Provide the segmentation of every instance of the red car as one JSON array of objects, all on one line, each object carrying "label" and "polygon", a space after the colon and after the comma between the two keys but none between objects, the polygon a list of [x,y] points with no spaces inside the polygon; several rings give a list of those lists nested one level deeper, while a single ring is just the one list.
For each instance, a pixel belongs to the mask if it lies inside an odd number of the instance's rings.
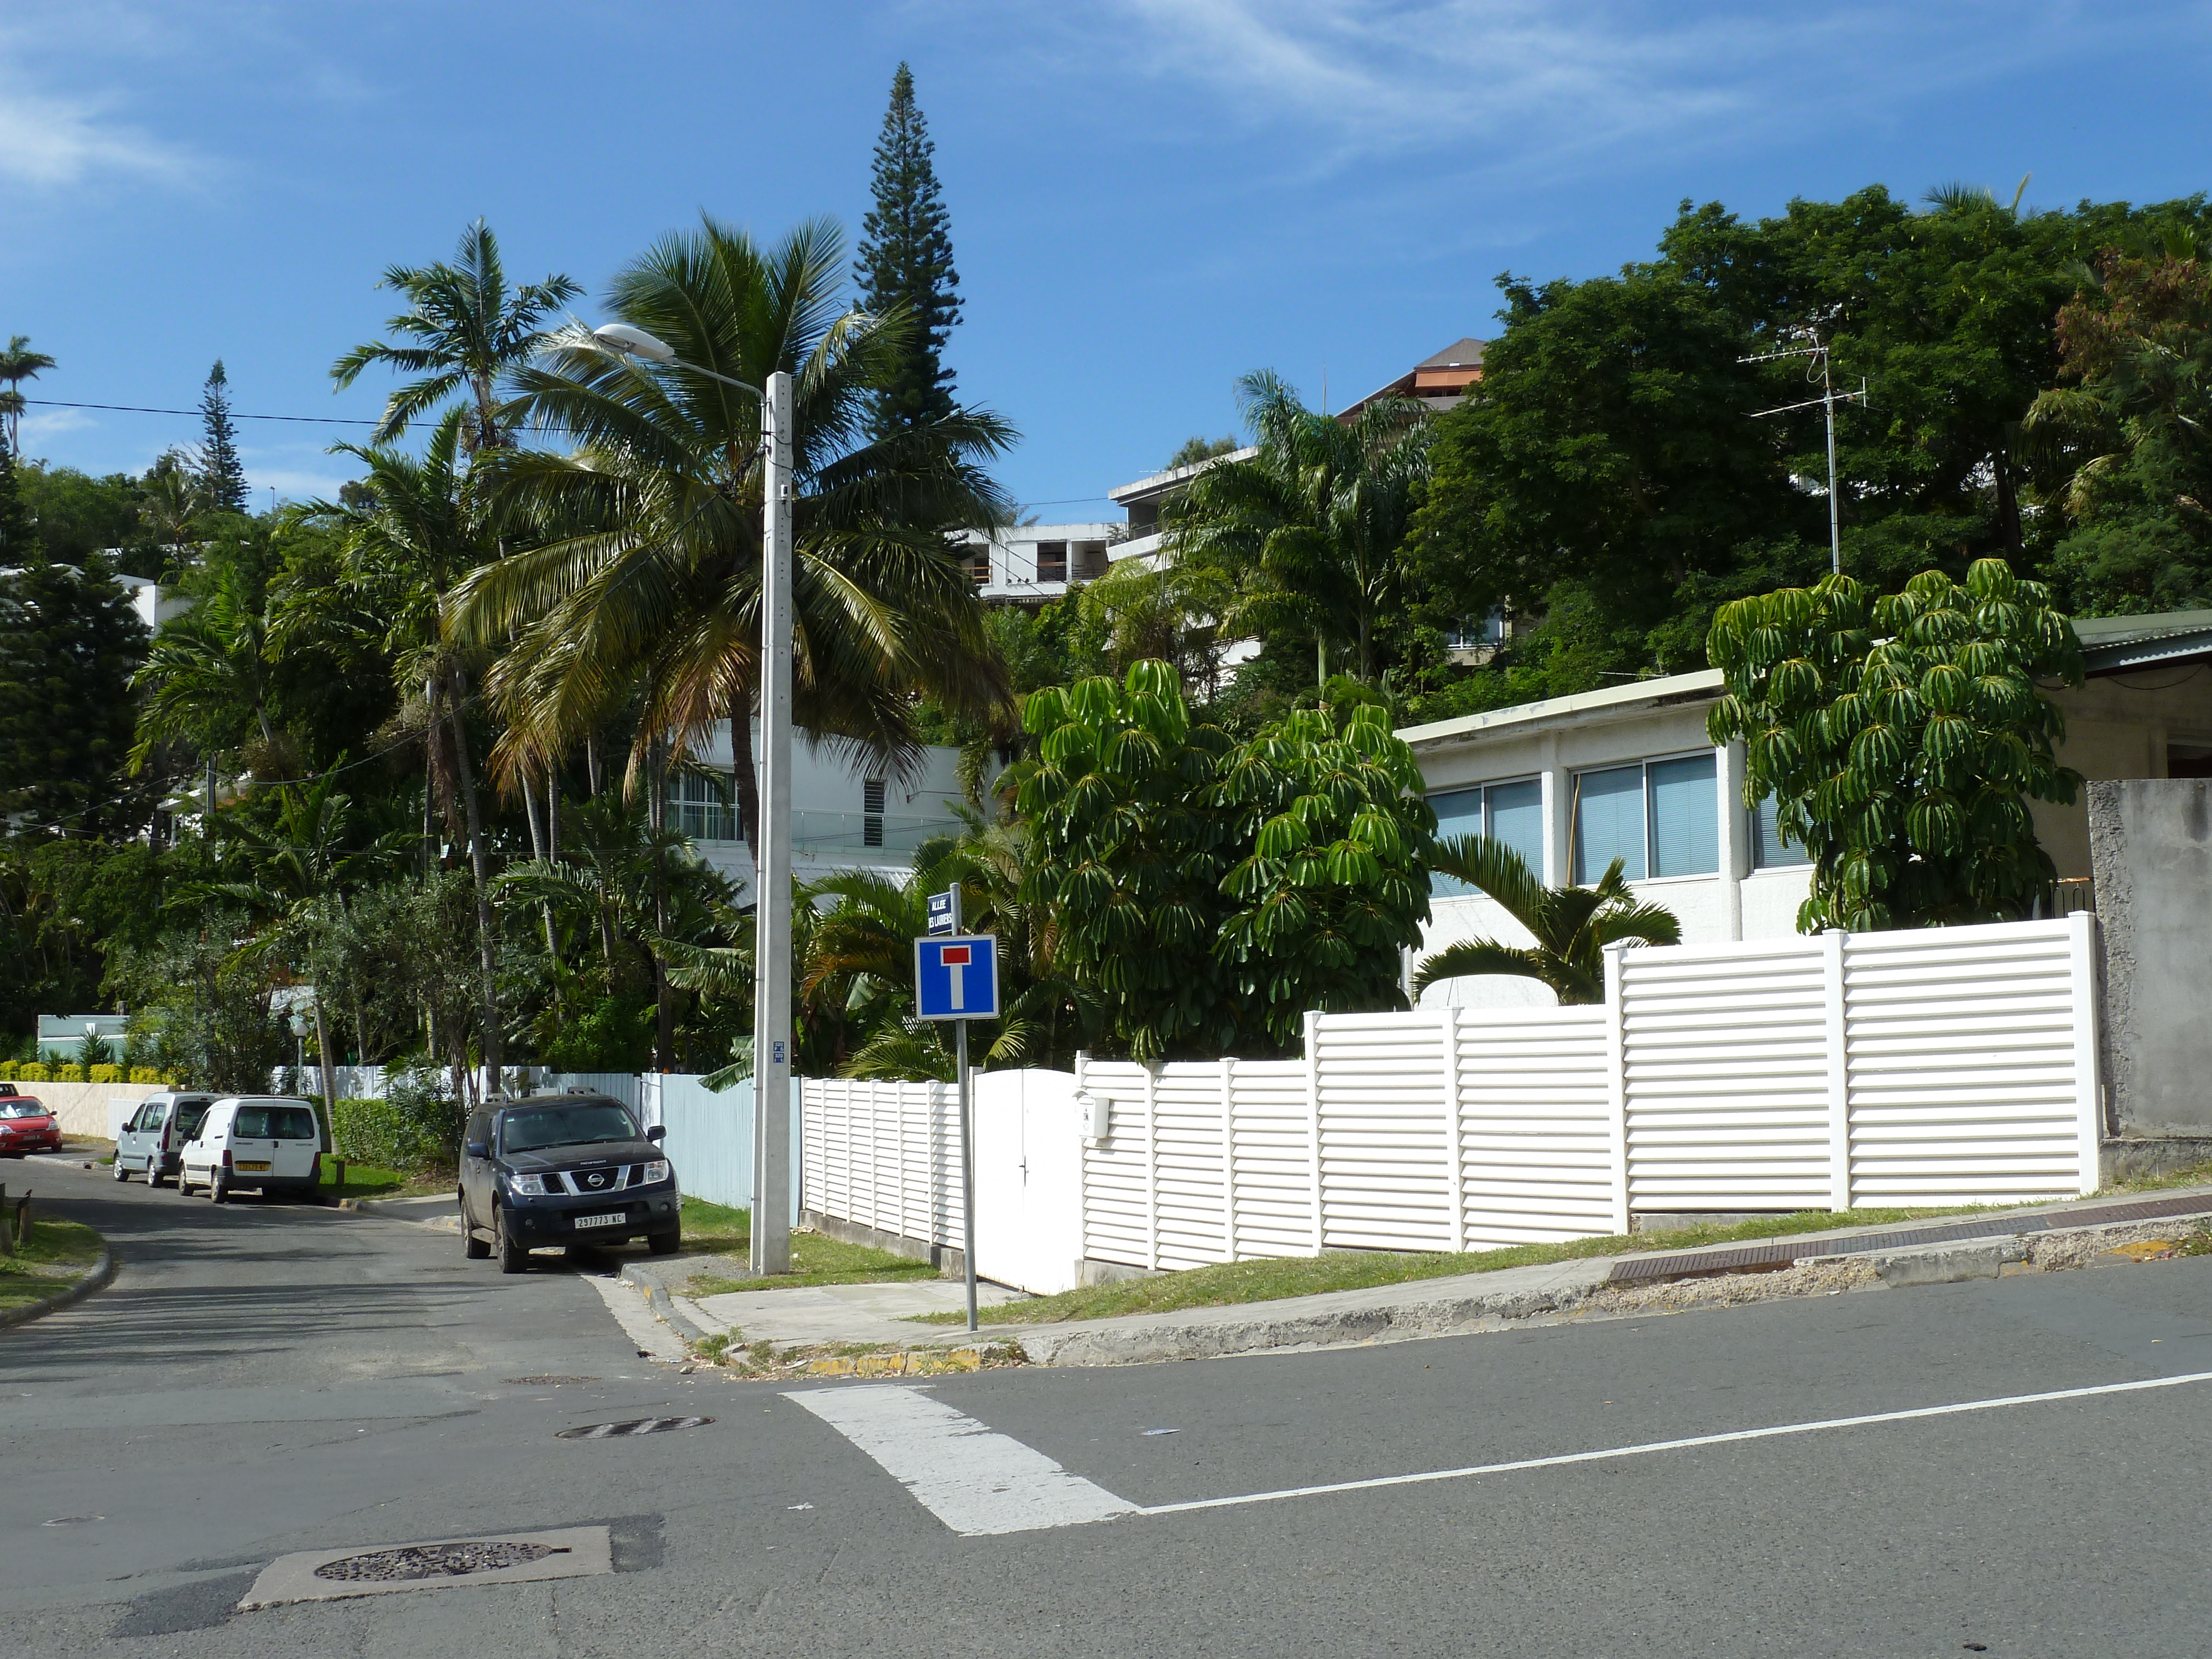
[{"label": "red car", "polygon": [[0,1096],[0,1157],[21,1158],[33,1152],[59,1152],[63,1140],[56,1118],[37,1098],[15,1094],[11,1089],[8,1094]]}]

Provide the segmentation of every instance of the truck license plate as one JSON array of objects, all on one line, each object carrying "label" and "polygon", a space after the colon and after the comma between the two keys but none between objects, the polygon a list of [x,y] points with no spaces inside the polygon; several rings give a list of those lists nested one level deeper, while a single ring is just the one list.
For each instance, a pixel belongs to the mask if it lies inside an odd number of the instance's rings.
[{"label": "truck license plate", "polygon": [[234,1165],[238,1170],[245,1172],[267,1172],[270,1168],[270,1163],[265,1160],[257,1161],[239,1160]]},{"label": "truck license plate", "polygon": [[580,1229],[619,1224],[626,1220],[626,1212],[589,1215],[574,1216],[572,1224],[574,1228]]}]

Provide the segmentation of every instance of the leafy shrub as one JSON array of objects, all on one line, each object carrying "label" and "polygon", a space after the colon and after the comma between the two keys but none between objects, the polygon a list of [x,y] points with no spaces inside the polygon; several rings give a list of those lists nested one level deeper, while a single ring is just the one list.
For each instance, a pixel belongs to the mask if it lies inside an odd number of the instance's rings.
[{"label": "leafy shrub", "polygon": [[110,1064],[100,1064],[91,1067],[88,1081],[94,1084],[120,1084],[125,1080],[124,1068],[118,1065]]},{"label": "leafy shrub", "polygon": [[394,1076],[385,1099],[345,1097],[336,1102],[331,1115],[332,1151],[347,1160],[403,1170],[453,1167],[456,1163],[463,1123],[462,1108],[416,1073]]},{"label": "leafy shrub", "polygon": [[0,1081],[13,1081],[17,1079],[20,1062],[12,1060],[0,1061]]},{"label": "leafy shrub", "polygon": [[48,1067],[43,1065],[35,1063],[25,1063],[18,1066],[16,1069],[16,1081],[41,1082],[55,1080]]},{"label": "leafy shrub", "polygon": [[129,1068],[128,1082],[134,1085],[170,1085],[173,1080],[170,1075],[155,1067],[137,1066]]}]

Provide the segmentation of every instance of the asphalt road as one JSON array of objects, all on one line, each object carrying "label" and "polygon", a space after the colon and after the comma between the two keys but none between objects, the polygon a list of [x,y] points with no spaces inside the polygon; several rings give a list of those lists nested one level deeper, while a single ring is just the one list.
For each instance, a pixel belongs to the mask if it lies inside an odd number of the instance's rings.
[{"label": "asphalt road", "polygon": [[[914,1650],[981,1656],[2166,1656],[2207,1652],[2212,1381],[1164,1514],[1160,1506],[2212,1370],[2212,1258],[1319,1353],[1103,1370],[1002,1370],[910,1389],[842,1382],[818,1415],[782,1386],[684,1376],[638,1358],[592,1285],[556,1261],[518,1280],[461,1259],[457,1237],[401,1222],[250,1202],[227,1210],[47,1165],[25,1171],[44,1199],[107,1231],[125,1264],[113,1287],[70,1310],[0,1334],[0,1625],[21,1652],[42,1655],[854,1655]],[[460,1586],[233,1613],[257,1571],[283,1553],[596,1524],[613,1527],[615,1572],[550,1583]],[[1050,1515],[1061,1490],[1138,1514],[963,1537],[939,1516]],[[709,1414],[712,1425],[639,1438],[564,1442],[556,1431],[592,1421]],[[508,1380],[557,1372],[596,1379],[556,1387]]]}]

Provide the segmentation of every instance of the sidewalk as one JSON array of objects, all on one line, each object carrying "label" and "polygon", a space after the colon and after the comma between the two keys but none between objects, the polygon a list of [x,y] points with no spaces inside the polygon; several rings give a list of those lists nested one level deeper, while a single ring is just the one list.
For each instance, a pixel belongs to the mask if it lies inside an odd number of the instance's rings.
[{"label": "sidewalk", "polygon": [[[2212,1187],[2140,1197],[2107,1197],[1982,1215],[1847,1229],[1675,1251],[1632,1253],[1249,1304],[1044,1324],[994,1323],[983,1328],[989,1339],[1018,1343],[1031,1364],[1063,1366],[1132,1364],[1288,1351],[1470,1333],[1539,1322],[1628,1310],[1655,1286],[1816,1264],[1833,1270],[1813,1288],[1835,1288],[1847,1268],[1853,1286],[1929,1285],[2034,1269],[2039,1248],[2069,1267],[2100,1256],[2130,1260],[2105,1249],[2157,1234],[2185,1235],[2197,1218],[2212,1218]],[[738,1327],[746,1340],[793,1344],[897,1344],[913,1351],[965,1346],[975,1340],[962,1327],[909,1324],[903,1316],[961,1306],[960,1285],[947,1280],[673,1298],[685,1321],[708,1333]],[[994,1287],[989,1301],[1015,1300],[1017,1293]]]}]

